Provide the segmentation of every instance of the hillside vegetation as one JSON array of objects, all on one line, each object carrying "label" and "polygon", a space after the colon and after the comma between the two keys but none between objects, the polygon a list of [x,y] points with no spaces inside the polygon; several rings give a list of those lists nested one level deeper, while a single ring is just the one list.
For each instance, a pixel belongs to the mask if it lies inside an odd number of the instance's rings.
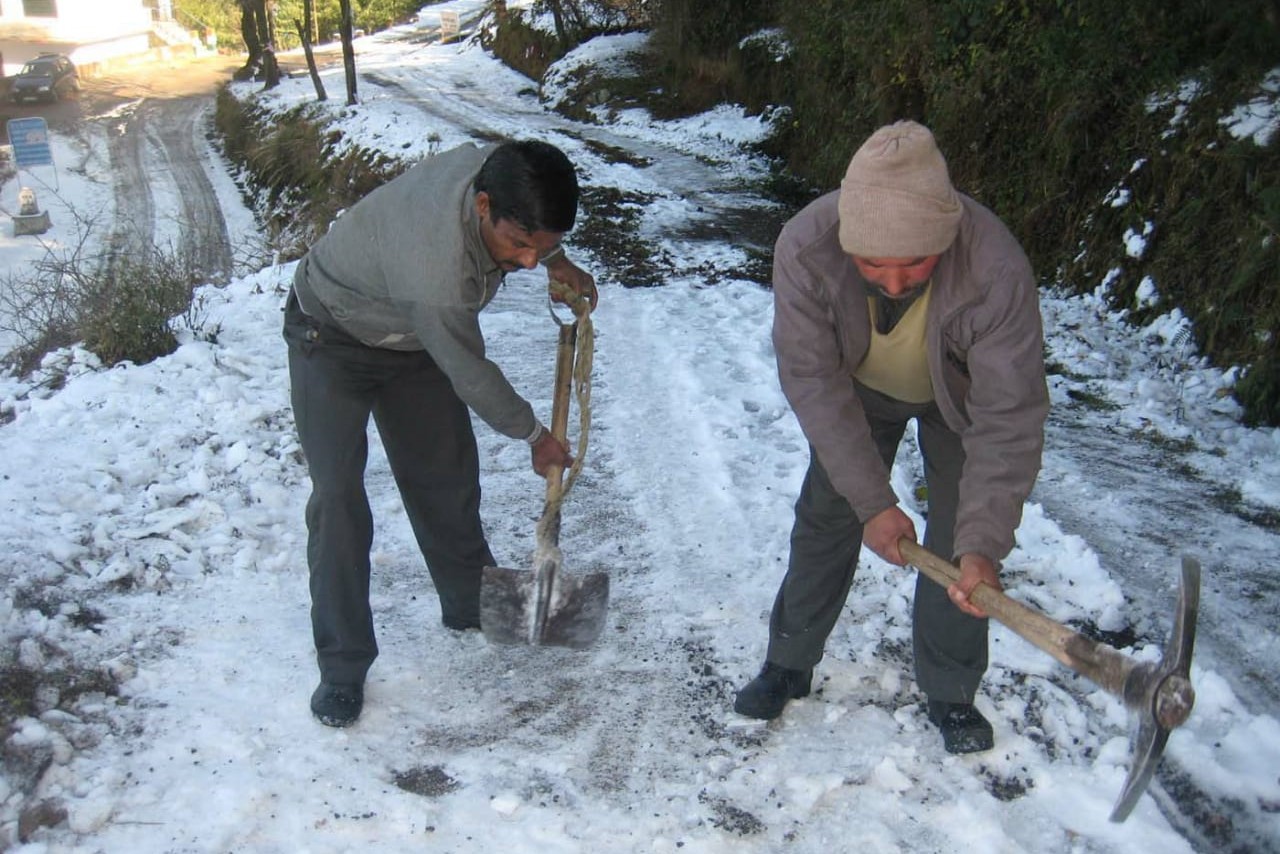
[{"label": "hillside vegetation", "polygon": [[[644,103],[658,116],[692,113],[727,100],[770,115],[776,131],[767,151],[812,194],[837,184],[857,144],[880,124],[914,117],[932,128],[946,153],[956,185],[998,212],[1023,242],[1044,284],[1085,292],[1104,286],[1108,301],[1138,324],[1177,308],[1193,321],[1198,349],[1217,364],[1246,367],[1235,391],[1251,423],[1280,425],[1280,182],[1279,131],[1269,137],[1238,134],[1231,117],[1252,102],[1266,118],[1280,85],[1280,4],[1273,0],[1126,0],[805,0],[660,0],[643,4],[580,0],[534,4],[576,10],[579,27],[553,38],[506,10],[484,34],[486,46],[534,79],[578,40],[589,36],[590,7],[608,7],[607,29],[651,29],[651,51],[638,78],[591,81],[583,96]],[[268,155],[285,131],[259,127],[228,97],[220,110],[220,124],[242,156],[278,194],[285,172],[317,199],[335,190],[333,175],[295,176]],[[347,155],[339,186],[364,188]],[[323,132],[308,138],[323,150]],[[382,178],[394,171],[375,163]]]}]

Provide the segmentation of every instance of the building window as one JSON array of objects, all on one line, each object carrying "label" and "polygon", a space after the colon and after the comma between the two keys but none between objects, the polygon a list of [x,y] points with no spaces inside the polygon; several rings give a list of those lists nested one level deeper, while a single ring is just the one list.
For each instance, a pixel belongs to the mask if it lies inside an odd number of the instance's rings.
[{"label": "building window", "polygon": [[57,17],[56,0],[23,0],[23,6],[24,14],[29,17]]}]

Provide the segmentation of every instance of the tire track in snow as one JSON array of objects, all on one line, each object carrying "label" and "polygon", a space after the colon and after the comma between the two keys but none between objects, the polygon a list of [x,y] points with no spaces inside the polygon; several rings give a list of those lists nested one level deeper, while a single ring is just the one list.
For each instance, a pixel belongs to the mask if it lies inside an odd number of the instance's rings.
[{"label": "tire track in snow", "polygon": [[[639,237],[669,239],[687,232],[694,241],[712,238],[722,243],[731,236],[741,245],[754,242],[756,250],[771,250],[774,233],[766,227],[775,218],[760,213],[777,207],[749,189],[766,175],[752,159],[725,160],[710,151],[692,152],[626,135],[604,126],[573,122],[547,110],[531,93],[504,102],[500,109],[464,81],[454,81],[446,97],[421,98],[414,94],[426,85],[418,78],[399,80],[392,68],[361,73],[361,78],[414,108],[462,133],[483,141],[538,136],[556,144],[577,164],[592,164],[588,174],[611,174],[622,182],[616,186],[645,200]],[[623,152],[633,167],[612,162]],[[435,83],[433,89],[444,89],[447,79]]]},{"label": "tire track in snow", "polygon": [[146,134],[142,130],[144,123],[138,116],[141,106],[141,101],[120,110],[106,121],[106,129],[109,155],[112,171],[115,201],[115,216],[112,246],[115,253],[144,258],[154,236],[156,222],[155,210],[144,167],[144,148],[147,144]]},{"label": "tire track in snow", "polygon": [[[206,172],[206,162],[197,149],[196,136],[208,109],[208,98],[201,97],[171,99],[146,98],[116,113],[105,122],[117,214],[112,244],[115,254],[141,260],[150,258],[154,250],[173,254],[199,278],[222,282],[232,272],[232,255],[227,227],[218,197]],[[168,205],[157,202],[169,195]]]},{"label": "tire track in snow", "polygon": [[197,146],[197,139],[203,136],[202,126],[209,117],[209,100],[202,97],[146,101],[148,127],[161,147],[171,178],[176,186],[180,207],[179,254],[204,278],[215,281],[225,280],[232,273],[232,255],[227,227],[220,202],[206,171],[206,163]]}]

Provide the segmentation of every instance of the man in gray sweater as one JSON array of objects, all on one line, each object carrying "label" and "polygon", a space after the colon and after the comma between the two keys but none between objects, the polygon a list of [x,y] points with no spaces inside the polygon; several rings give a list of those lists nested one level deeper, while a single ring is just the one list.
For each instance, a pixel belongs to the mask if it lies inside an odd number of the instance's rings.
[{"label": "man in gray sweater", "polygon": [[569,466],[568,448],[549,433],[486,353],[478,313],[492,300],[506,273],[545,264],[549,274],[595,304],[597,294],[592,277],[569,261],[560,240],[575,224],[579,192],[574,168],[561,151],[546,143],[521,140],[483,149],[467,145],[430,157],[374,191],[341,216],[298,264],[285,313],[293,412],[313,487],[306,511],[313,632],[321,681],[311,698],[311,710],[322,724],[341,727],[354,723],[363,708],[363,683],[377,653],[369,594],[373,519],[364,488],[368,420],[374,418],[412,527],[439,596],[444,625],[457,631],[479,626],[479,595],[483,566],[496,564],[481,526],[478,452],[468,409],[501,434],[530,444],[532,468],[541,476],[551,464]]},{"label": "man in gray sweater", "polygon": [[1039,472],[1048,405],[1038,293],[1029,263],[1014,237],[990,210],[955,191],[930,131],[914,122],[899,122],[875,132],[853,156],[840,189],[816,200],[785,225],[775,249],[773,338],[781,384],[811,447],[810,464],[796,505],[788,569],[773,603],[765,668],[736,695],[735,710],[760,719],[776,718],[789,700],[809,695],[813,668],[848,596],[862,544],[891,564],[904,565],[898,542],[917,537],[890,484],[890,469],[908,421],[915,420],[929,490],[925,547],[959,563],[962,579],[948,590],[919,575],[915,591],[913,621],[916,682],[927,697],[927,717],[940,729],[948,752],[967,753],[992,747],[992,727],[972,704],[987,663],[987,619],[967,597],[980,582],[999,589],[999,563],[1010,552],[1023,505]]}]

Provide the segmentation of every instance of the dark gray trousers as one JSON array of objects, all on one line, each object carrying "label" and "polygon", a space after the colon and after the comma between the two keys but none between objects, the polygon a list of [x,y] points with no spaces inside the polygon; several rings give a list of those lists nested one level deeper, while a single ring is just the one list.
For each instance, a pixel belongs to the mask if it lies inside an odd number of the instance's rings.
[{"label": "dark gray trousers", "polygon": [[[825,643],[844,607],[855,573],[864,530],[845,498],[835,490],[812,447],[810,465],[796,504],[788,569],[775,599],[770,622],[769,662],[793,669],[811,669],[822,657]],[[855,383],[878,450],[886,465],[891,465],[909,419],[916,418],[928,490],[928,512],[924,546],[945,557],[951,558],[960,478],[965,458],[959,435],[948,428],[935,404],[906,404]],[[987,665],[987,620],[972,618],[953,606],[942,587],[921,574],[917,578],[913,609],[913,633],[916,680],[921,690],[932,699],[953,702],[971,702]]]},{"label": "dark gray trousers", "polygon": [[378,653],[369,598],[373,520],[364,485],[370,414],[374,419],[410,522],[437,591],[443,616],[450,622],[477,624],[482,567],[495,564],[481,525],[478,453],[469,413],[443,373],[425,351],[403,352],[368,347],[335,328],[302,313],[292,293],[285,310],[284,336],[288,344],[292,408],[313,488],[306,509],[313,635],[322,681],[361,684]]}]

